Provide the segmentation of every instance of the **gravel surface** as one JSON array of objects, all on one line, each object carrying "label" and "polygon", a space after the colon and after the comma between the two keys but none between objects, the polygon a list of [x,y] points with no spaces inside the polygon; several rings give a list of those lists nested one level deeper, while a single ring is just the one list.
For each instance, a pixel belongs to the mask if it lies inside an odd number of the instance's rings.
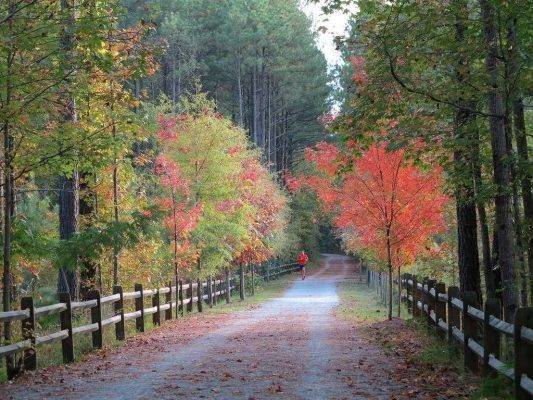
[{"label": "gravel surface", "polygon": [[297,279],[282,297],[273,299],[252,310],[225,315],[201,315],[172,322],[152,331],[128,340],[124,347],[92,354],[86,361],[66,366],[48,368],[23,377],[14,382],[0,386],[1,399],[231,399],[400,399],[407,388],[392,382],[392,372],[395,367],[381,351],[358,333],[357,327],[335,318],[332,311],[338,303],[336,285],[340,280],[354,278],[355,266],[348,257],[326,254],[322,268],[304,281]]}]

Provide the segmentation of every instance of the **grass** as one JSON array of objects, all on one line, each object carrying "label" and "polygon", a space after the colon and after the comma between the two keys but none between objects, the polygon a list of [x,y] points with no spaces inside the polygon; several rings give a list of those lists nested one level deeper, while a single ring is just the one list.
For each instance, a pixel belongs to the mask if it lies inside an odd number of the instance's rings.
[{"label": "grass", "polygon": [[[284,275],[267,283],[257,280],[257,285],[254,297],[248,293],[244,301],[240,301],[238,291],[233,292],[231,304],[226,304],[224,296],[219,297],[219,301],[216,307],[211,308],[204,303],[203,310],[205,314],[225,314],[255,308],[260,304],[270,299],[281,295],[287,289],[297,276],[295,272],[288,275]],[[38,346],[37,354],[38,369],[50,366],[63,364],[61,342],[48,345]],[[91,334],[75,336],[74,341],[75,361],[82,361],[87,354],[93,351]],[[104,328],[103,337],[104,349],[116,348],[124,345],[125,341],[116,340],[115,335],[114,324]],[[39,330],[39,335],[44,335],[59,330],[58,315],[41,319],[42,324]],[[134,320],[126,321],[125,328],[126,339],[140,334],[136,331]],[[90,323],[89,313],[86,312],[76,317],[73,321],[73,326],[79,326]],[[0,361],[0,382],[6,382],[7,378],[4,357]],[[147,332],[154,327],[151,316],[145,316],[145,331]],[[198,313],[196,303],[191,314],[186,312],[182,319]],[[151,307],[151,301],[147,299],[144,307]],[[103,310],[104,315],[111,315],[111,310]],[[130,302],[127,312],[132,310],[133,302]]]},{"label": "grass", "polygon": [[[386,304],[381,300],[373,288],[369,287],[366,283],[361,283],[357,280],[345,280],[338,285],[338,293],[340,301],[338,306],[335,312],[337,316],[345,320],[355,322],[364,325],[382,321],[387,318],[388,309]],[[404,307],[402,305],[401,312],[401,316],[404,317],[407,315]],[[397,304],[393,304],[393,317],[397,312]]]}]

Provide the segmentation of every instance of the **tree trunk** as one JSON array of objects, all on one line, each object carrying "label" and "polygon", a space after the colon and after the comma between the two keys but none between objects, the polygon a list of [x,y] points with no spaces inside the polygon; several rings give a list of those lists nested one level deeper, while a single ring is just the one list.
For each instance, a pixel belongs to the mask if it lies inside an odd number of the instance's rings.
[{"label": "tree trunk", "polygon": [[237,87],[238,109],[238,125],[241,127],[245,126],[244,125],[244,116],[243,99],[242,78],[241,73],[242,75],[241,68],[241,61],[239,57],[236,62],[236,67]]},{"label": "tree trunk", "polygon": [[[481,300],[479,254],[477,240],[477,229],[476,204],[473,200],[474,196],[474,178],[472,170],[473,159],[470,147],[474,142],[477,135],[473,122],[472,105],[465,95],[461,93],[457,100],[460,107],[456,109],[454,120],[454,163],[456,186],[455,190],[457,221],[458,257],[460,290],[462,295],[467,291],[475,291]],[[455,33],[456,42],[460,44],[464,42],[466,29],[465,22],[468,11],[466,2],[462,0],[456,0]],[[469,63],[465,54],[459,53],[455,68],[455,73],[458,86],[461,88],[469,73]]]},{"label": "tree trunk", "polygon": [[[3,290],[2,296],[3,304],[3,311],[11,311],[11,305],[12,282],[11,275],[11,250],[12,228],[13,176],[13,139],[10,127],[11,122],[7,116],[2,116],[3,146],[3,189],[4,193],[3,204],[3,269],[3,274],[2,278]],[[12,100],[13,80],[13,63],[15,54],[11,40],[9,40],[6,60],[5,83],[5,107],[9,108]],[[12,337],[11,322],[7,320],[3,324],[3,333],[5,344],[10,344]],[[9,378],[13,377],[16,373],[15,369],[14,356],[6,356],[6,365],[7,373]],[[15,3],[10,0],[8,6],[8,14],[13,14],[15,10]],[[10,25],[9,32],[10,37],[14,34]]]},{"label": "tree trunk", "polygon": [[389,296],[388,303],[388,321],[392,320],[392,308],[393,310],[392,300],[393,296],[392,295],[392,271],[393,267],[392,266],[392,258],[391,251],[390,236],[388,232],[387,234],[387,252],[388,274],[388,298]]},{"label": "tree trunk", "polygon": [[[97,276],[99,269],[94,260],[82,256],[80,260],[81,267],[80,278],[80,297],[83,299],[88,299],[89,294],[96,286]],[[89,220],[93,216],[95,209],[93,201],[94,195],[90,190],[87,182],[88,176],[85,174],[80,177],[79,183],[80,187],[79,208],[79,214]]]},{"label": "tree trunk", "polygon": [[[513,191],[513,195],[516,199],[513,205],[515,212],[515,217],[519,208],[517,196],[518,189],[517,185],[520,184],[524,215],[524,223],[525,232],[518,232],[520,236],[523,251],[527,251],[527,262],[529,274],[531,302],[533,299],[533,284],[530,283],[533,276],[533,200],[531,190],[531,178],[526,131],[523,102],[519,86],[520,79],[518,65],[518,50],[519,44],[517,40],[517,31],[518,19],[516,11],[512,10],[513,15],[511,15],[508,25],[507,43],[508,51],[508,87],[509,107],[512,111],[514,124],[514,133],[516,141],[517,151],[517,164],[515,164],[515,177]],[[521,269],[521,281],[523,286],[521,296],[523,305],[527,304],[527,275],[524,265]],[[508,131],[508,140],[512,141],[510,133]],[[510,115],[508,115],[508,120],[510,123]]]},{"label": "tree trunk", "polygon": [[401,291],[401,267],[398,267],[397,280],[398,295],[397,300],[398,300],[397,317],[400,318],[401,314],[401,298],[402,300]]},{"label": "tree trunk", "polygon": [[513,241],[513,234],[511,222],[509,188],[509,169],[505,161],[507,153],[505,129],[505,117],[500,86],[498,80],[498,47],[495,22],[494,9],[492,3],[488,0],[478,0],[481,10],[486,50],[486,68],[488,76],[489,90],[488,99],[488,107],[491,117],[489,118],[494,175],[494,180],[497,190],[495,202],[496,226],[498,233],[498,257],[500,265],[503,290],[503,303],[506,321],[512,321],[517,305],[516,296],[516,283]]},{"label": "tree trunk", "polygon": [[[79,181],[77,171],[74,171],[70,177],[62,176],[59,179],[59,223],[60,239],[65,240],[69,239],[78,231],[79,203]],[[64,16],[65,25],[61,36],[60,43],[64,56],[64,65],[61,67],[66,71],[71,67],[68,62],[72,51],[74,47],[74,42],[75,6],[73,0],[61,0],[61,9]],[[78,294],[78,285],[77,272],[74,266],[64,266],[59,269],[58,286],[58,292],[69,292],[72,299],[76,299]],[[77,121],[76,106],[75,101],[69,90],[69,82],[68,80],[63,84],[62,96],[65,107],[63,111],[63,119],[65,124],[75,124]],[[69,76],[66,72],[65,76]]]}]

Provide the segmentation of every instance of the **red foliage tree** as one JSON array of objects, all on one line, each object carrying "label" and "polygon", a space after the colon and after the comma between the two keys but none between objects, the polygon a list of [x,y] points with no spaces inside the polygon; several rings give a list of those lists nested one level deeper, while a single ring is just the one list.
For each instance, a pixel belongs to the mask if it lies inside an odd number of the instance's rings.
[{"label": "red foliage tree", "polygon": [[[417,254],[422,251],[430,236],[439,232],[444,228],[443,208],[448,198],[441,192],[442,174],[440,167],[428,172],[423,172],[409,161],[402,150],[388,152],[383,144],[374,144],[359,157],[345,156],[331,145],[320,144],[314,149],[307,149],[306,159],[315,164],[318,174],[301,178],[299,184],[314,188],[325,207],[336,212],[335,224],[356,236],[349,241],[352,246],[370,248],[387,264],[389,277],[389,319],[392,319],[392,275],[395,268],[399,275],[401,266],[411,263]],[[336,172],[348,163],[354,165],[338,179]]]}]

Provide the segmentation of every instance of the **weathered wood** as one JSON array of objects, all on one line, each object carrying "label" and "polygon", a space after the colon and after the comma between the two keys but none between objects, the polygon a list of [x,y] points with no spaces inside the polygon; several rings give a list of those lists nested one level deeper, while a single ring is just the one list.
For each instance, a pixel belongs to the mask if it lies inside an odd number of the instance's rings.
[{"label": "weathered wood", "polygon": [[231,281],[229,272],[229,268],[226,268],[225,271],[225,284],[226,290],[225,294],[226,298],[226,302],[228,305],[231,301]]},{"label": "weathered wood", "polygon": [[477,340],[478,332],[476,320],[468,313],[468,306],[477,307],[478,305],[477,293],[473,291],[465,291],[463,302],[462,320],[464,339],[464,345],[463,349],[464,353],[464,363],[467,370],[475,372],[478,371],[479,367],[478,357],[475,351],[474,352],[468,344],[469,339]]},{"label": "weathered wood", "polygon": [[184,315],[185,310],[183,306],[184,304],[183,281],[180,279],[178,284],[179,288],[178,292],[179,296],[179,300],[177,302],[178,305],[176,319],[178,316],[178,314]]},{"label": "weathered wood", "polygon": [[437,334],[441,339],[445,339],[446,336],[444,331],[439,328],[439,321],[447,322],[446,313],[446,303],[439,300],[439,294],[445,293],[446,289],[444,282],[440,282],[435,284],[434,289],[435,287],[435,292],[434,307],[436,318],[436,328]]},{"label": "weathered wood", "polygon": [[448,343],[452,345],[454,337],[453,332],[453,326],[460,330],[461,326],[460,319],[460,314],[459,310],[454,307],[452,303],[452,298],[460,296],[460,291],[458,287],[453,286],[448,288],[447,312],[448,318]]},{"label": "weathered wood", "polygon": [[533,307],[526,307],[524,308],[519,308],[515,315],[514,322],[515,326],[514,335],[515,363],[514,369],[515,375],[515,398],[518,400],[532,399],[528,392],[521,386],[521,382],[523,375],[533,379],[533,345],[522,339],[521,334],[521,327],[533,328]]},{"label": "weathered wood", "polygon": [[245,294],[244,271],[244,267],[241,266],[239,270],[239,282],[240,300],[243,301],[245,300]]},{"label": "weathered wood", "polygon": [[0,312],[0,322],[4,322],[16,320],[22,320],[29,317],[29,310],[14,310],[16,311],[12,311]]},{"label": "weathered wood", "polygon": [[165,303],[169,305],[169,308],[165,310],[165,320],[169,320],[172,319],[172,282],[169,282],[168,289],[169,289],[165,294]]},{"label": "weathered wood", "polygon": [[497,358],[500,358],[500,352],[501,342],[500,333],[490,325],[490,321],[489,320],[491,315],[497,318],[501,318],[501,304],[499,299],[492,298],[488,298],[485,303],[484,308],[483,340],[484,353],[482,373],[486,376],[489,375],[495,375],[489,363],[491,354]]},{"label": "weathered wood", "polygon": [[189,279],[188,281],[187,296],[190,301],[187,304],[187,312],[191,313],[193,310],[193,287],[192,280]]},{"label": "weathered wood", "polygon": [[198,297],[197,305],[197,309],[199,313],[203,312],[203,285],[201,281],[199,280],[197,280],[197,299]]},{"label": "weathered wood", "polygon": [[68,336],[62,340],[62,350],[63,362],[65,363],[74,362],[74,347],[73,340],[72,321],[71,300],[70,295],[67,291],[67,293],[59,293],[59,301],[65,305],[65,309],[59,313],[60,322],[60,326],[61,330],[68,330]]},{"label": "weathered wood", "polygon": [[412,313],[413,317],[418,317],[420,314],[417,304],[420,299],[420,291],[419,293],[417,278],[413,276],[412,294],[413,300],[412,309]]},{"label": "weathered wood", "polygon": [[213,281],[212,277],[208,277],[207,280],[207,293],[208,299],[207,297],[209,307],[213,308]]},{"label": "weathered wood", "polygon": [[135,298],[135,310],[136,312],[140,312],[140,314],[136,319],[136,328],[138,332],[144,332],[145,330],[144,315],[144,294],[142,284],[135,284],[135,289],[133,289],[137,292],[140,292],[140,296],[137,298]]},{"label": "weathered wood", "polygon": [[[66,310],[67,306],[65,302],[61,302],[59,303],[47,306],[36,308],[34,313],[36,318],[47,315],[52,315]],[[71,304],[69,301],[69,306],[71,309]]]},{"label": "weathered wood", "polygon": [[92,340],[93,348],[101,348],[103,345],[103,340],[102,317],[102,313],[100,299],[100,293],[98,290],[94,290],[89,293],[89,298],[96,301],[96,306],[91,308],[91,322],[98,325],[98,330],[92,332]]},{"label": "weathered wood", "polygon": [[21,300],[21,309],[28,311],[28,318],[22,320],[22,333],[23,339],[31,341],[32,347],[24,351],[23,356],[23,362],[25,370],[35,370],[37,367],[36,345],[35,322],[35,309],[33,299],[33,297],[23,297]]},{"label": "weathered wood", "polygon": [[115,335],[117,340],[125,340],[125,327],[124,308],[123,287],[117,285],[113,287],[113,293],[119,295],[119,300],[114,303],[114,310],[115,314],[120,316],[120,320],[115,324]]},{"label": "weathered wood", "polygon": [[152,321],[153,325],[160,325],[161,321],[160,317],[161,313],[160,306],[160,296],[159,289],[156,289],[156,290],[152,297],[152,306],[157,308],[156,312],[152,315]]}]

